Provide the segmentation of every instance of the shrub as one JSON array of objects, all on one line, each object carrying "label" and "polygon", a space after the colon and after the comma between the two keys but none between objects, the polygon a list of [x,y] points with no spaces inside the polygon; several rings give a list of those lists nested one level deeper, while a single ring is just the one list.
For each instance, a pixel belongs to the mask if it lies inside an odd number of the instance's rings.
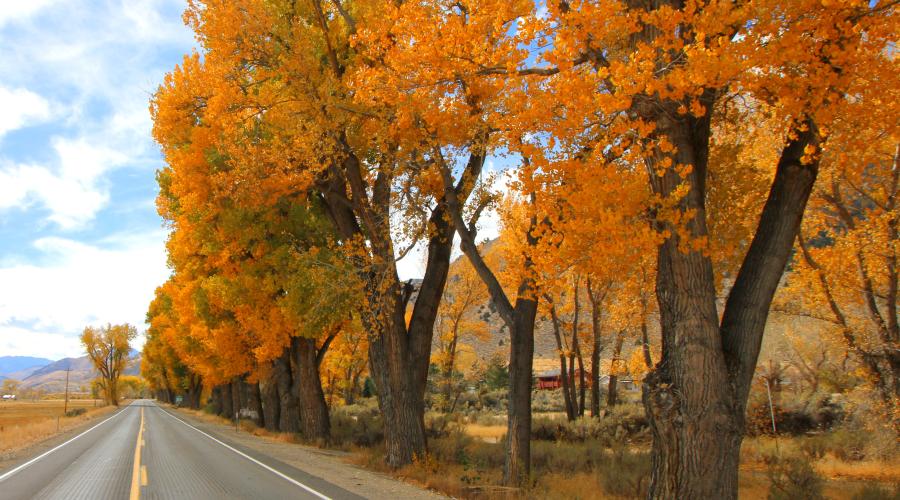
[{"label": "shrub", "polygon": [[800,450],[807,459],[811,461],[817,460],[823,458],[828,451],[827,436],[820,435],[818,436],[811,436],[801,440],[798,445]]},{"label": "shrub", "polygon": [[65,417],[74,417],[85,414],[88,411],[84,408],[75,408],[65,412]]},{"label": "shrub", "polygon": [[616,447],[613,451],[611,460],[603,466],[599,467],[600,482],[607,494],[635,498],[647,498],[651,468],[651,460],[648,452],[633,452],[624,447]]},{"label": "shrub", "polygon": [[874,484],[869,483],[862,487],[858,492],[853,495],[852,500],[900,500],[900,485],[895,485],[893,491]]},{"label": "shrub", "polygon": [[442,437],[430,440],[429,443],[429,452],[440,462],[457,463],[467,465],[471,460],[467,451],[468,447],[472,445],[473,439],[460,430],[455,430]]},{"label": "shrub", "polygon": [[362,447],[372,447],[382,442],[384,438],[383,424],[380,416],[367,411],[356,414],[352,414],[341,409],[341,411],[334,411],[331,416],[331,432],[332,442],[338,446],[356,445]]},{"label": "shrub", "polygon": [[768,499],[773,500],[812,500],[825,499],[822,492],[823,480],[815,471],[808,460],[800,457],[783,457],[769,456],[767,473],[770,483]]},{"label": "shrub", "polygon": [[858,461],[864,459],[866,455],[866,449],[871,441],[871,434],[863,430],[839,429],[828,434],[824,437],[828,450],[838,459],[846,461]]}]

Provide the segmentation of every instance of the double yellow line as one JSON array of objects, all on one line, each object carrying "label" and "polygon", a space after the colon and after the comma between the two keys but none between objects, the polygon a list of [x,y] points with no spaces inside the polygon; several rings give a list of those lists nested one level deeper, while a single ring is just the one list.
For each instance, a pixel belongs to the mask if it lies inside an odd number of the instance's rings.
[{"label": "double yellow line", "polygon": [[133,464],[133,469],[130,496],[130,500],[138,500],[140,497],[140,488],[147,485],[147,476],[146,467],[141,465],[141,449],[144,444],[143,440],[144,422],[144,415],[143,408],[141,408],[141,422],[137,439]]}]

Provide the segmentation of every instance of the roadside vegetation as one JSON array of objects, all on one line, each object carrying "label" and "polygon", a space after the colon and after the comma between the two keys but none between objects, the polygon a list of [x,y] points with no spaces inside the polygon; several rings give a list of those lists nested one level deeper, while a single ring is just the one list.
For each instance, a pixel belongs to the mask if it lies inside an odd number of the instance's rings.
[{"label": "roadside vegetation", "polygon": [[[170,72],[151,100],[153,131],[167,164],[158,173],[158,210],[170,229],[167,249],[172,273],[150,303],[142,372],[157,399],[254,425],[261,433],[354,450],[360,462],[460,496],[604,496],[667,498],[737,498],[741,491],[758,498],[893,496],[900,431],[900,236],[900,147],[896,2],[749,1],[745,2],[442,2],[208,0],[191,2],[184,17],[201,45]],[[417,279],[406,277],[406,259],[416,259]],[[868,481],[858,492],[844,477]]]}]

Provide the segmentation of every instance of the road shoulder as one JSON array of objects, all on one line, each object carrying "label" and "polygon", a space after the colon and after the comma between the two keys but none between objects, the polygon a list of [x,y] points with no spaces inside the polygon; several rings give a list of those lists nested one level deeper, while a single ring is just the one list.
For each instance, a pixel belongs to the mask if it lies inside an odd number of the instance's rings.
[{"label": "road shoulder", "polygon": [[427,500],[447,498],[436,493],[398,480],[389,476],[366,470],[343,461],[349,454],[340,451],[320,449],[297,444],[279,442],[250,434],[246,432],[237,432],[233,427],[200,419],[188,412],[159,405],[164,411],[168,411],[199,429],[223,440],[287,464],[299,470],[324,480],[357,495],[367,498],[400,498],[414,500]]}]

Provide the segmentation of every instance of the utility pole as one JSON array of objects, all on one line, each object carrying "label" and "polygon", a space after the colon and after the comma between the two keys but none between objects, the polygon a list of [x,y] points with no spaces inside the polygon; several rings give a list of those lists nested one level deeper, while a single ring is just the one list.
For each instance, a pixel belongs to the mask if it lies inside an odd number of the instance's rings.
[{"label": "utility pole", "polygon": [[68,398],[69,378],[70,366],[71,362],[67,365],[66,376],[65,397],[64,410],[64,414],[67,413]]}]

